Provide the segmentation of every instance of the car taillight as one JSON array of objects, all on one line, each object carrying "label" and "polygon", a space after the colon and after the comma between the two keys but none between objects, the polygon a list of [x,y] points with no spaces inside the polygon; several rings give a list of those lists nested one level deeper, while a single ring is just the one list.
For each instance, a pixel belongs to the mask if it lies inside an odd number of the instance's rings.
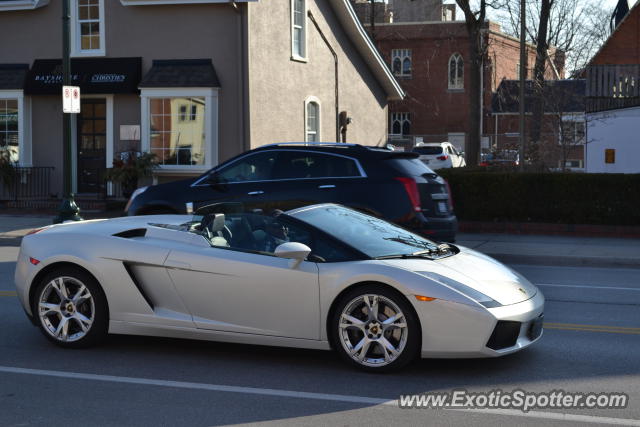
[{"label": "car taillight", "polygon": [[413,207],[414,211],[419,212],[421,211],[420,195],[419,194],[416,182],[413,178],[403,177],[394,178],[402,183],[407,193]]},{"label": "car taillight", "polygon": [[441,161],[444,161],[448,159],[448,156],[446,155],[442,155],[444,156],[438,156],[437,159]]},{"label": "car taillight", "polygon": [[452,192],[449,184],[445,179],[445,182],[447,190],[449,197],[449,207],[450,211],[453,211],[454,204],[453,199]]}]

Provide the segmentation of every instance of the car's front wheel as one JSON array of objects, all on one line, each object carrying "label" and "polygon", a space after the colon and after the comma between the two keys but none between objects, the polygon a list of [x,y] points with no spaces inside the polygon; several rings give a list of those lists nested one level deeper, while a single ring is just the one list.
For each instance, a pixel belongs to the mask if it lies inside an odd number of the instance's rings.
[{"label": "car's front wheel", "polygon": [[330,323],[330,335],[333,346],[345,360],[365,370],[378,372],[394,370],[406,365],[418,355],[420,344],[420,333],[418,320],[409,304],[401,294],[384,286],[371,284],[367,286],[359,287],[346,293],[338,302]]},{"label": "car's front wheel", "polygon": [[39,283],[34,296],[33,307],[40,329],[49,340],[63,347],[74,348],[88,347],[101,341],[107,335],[108,321],[108,309],[104,293],[95,279],[85,271],[70,267],[63,267],[47,274]]}]

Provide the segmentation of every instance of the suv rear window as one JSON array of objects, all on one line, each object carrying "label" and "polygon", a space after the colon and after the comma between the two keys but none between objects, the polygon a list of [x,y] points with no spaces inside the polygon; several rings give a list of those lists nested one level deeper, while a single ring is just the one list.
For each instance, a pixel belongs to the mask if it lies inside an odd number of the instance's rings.
[{"label": "suv rear window", "polygon": [[386,161],[396,171],[402,174],[412,176],[422,176],[426,174],[431,175],[437,175],[430,168],[426,166],[424,162],[416,158],[411,159],[403,158],[393,158]]},{"label": "suv rear window", "polygon": [[360,176],[360,173],[354,160],[347,157],[302,151],[281,151],[274,171],[274,179],[281,179],[325,178],[334,177],[349,177]]},{"label": "suv rear window", "polygon": [[424,155],[433,155],[440,154],[443,152],[443,148],[440,146],[424,146],[420,147],[415,147],[413,151],[417,152]]}]

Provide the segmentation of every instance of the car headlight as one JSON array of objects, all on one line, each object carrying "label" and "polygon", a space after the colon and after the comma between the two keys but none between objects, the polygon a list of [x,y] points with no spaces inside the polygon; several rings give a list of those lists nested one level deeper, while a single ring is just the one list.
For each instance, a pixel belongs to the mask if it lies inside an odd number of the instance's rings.
[{"label": "car headlight", "polygon": [[417,272],[420,274],[430,279],[453,289],[459,292],[487,308],[499,307],[503,305],[483,293],[473,288],[454,280],[450,279],[445,276],[439,275],[429,272]]},{"label": "car headlight", "polygon": [[131,205],[134,199],[138,196],[143,193],[149,188],[148,186],[144,186],[137,189],[133,192],[127,203],[125,207],[125,212],[128,212]]}]

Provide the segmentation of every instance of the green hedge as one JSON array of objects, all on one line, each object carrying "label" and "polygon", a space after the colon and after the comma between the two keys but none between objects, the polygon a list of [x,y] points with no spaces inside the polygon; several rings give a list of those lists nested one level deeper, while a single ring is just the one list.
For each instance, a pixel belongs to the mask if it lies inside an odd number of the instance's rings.
[{"label": "green hedge", "polygon": [[455,212],[460,220],[532,222],[575,224],[640,225],[640,174],[543,173],[465,170],[465,169],[437,171],[449,182],[453,195]]}]

